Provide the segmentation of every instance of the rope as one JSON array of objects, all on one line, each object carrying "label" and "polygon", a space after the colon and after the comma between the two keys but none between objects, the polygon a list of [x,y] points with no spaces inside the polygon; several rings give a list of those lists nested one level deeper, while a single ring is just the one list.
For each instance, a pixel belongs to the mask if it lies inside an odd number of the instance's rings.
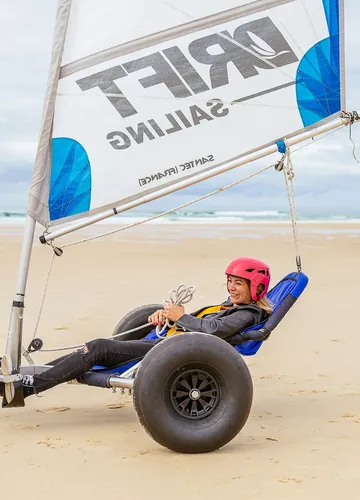
[{"label": "rope", "polygon": [[[168,304],[172,303],[176,305],[182,305],[187,303],[191,301],[193,297],[196,287],[192,285],[187,287],[187,286],[181,283],[176,290],[172,289],[169,294],[171,300],[167,301],[163,301]],[[83,347],[87,344],[80,344],[82,345],[77,345],[60,348],[39,349],[35,352],[53,352],[71,350],[78,349]],[[152,325],[151,323],[147,323],[140,326],[112,336],[102,338],[108,339],[112,339],[119,338],[130,333],[137,331],[145,327]],[[166,323],[162,327],[156,326],[156,335],[160,338],[162,337],[162,333],[167,329],[173,326],[166,319]]]},{"label": "rope", "polygon": [[[191,286],[187,287],[182,284],[175,290],[174,289],[170,291],[170,301],[166,301],[167,304],[171,303],[178,306],[185,304],[191,301],[196,290],[196,286]],[[163,326],[157,325],[156,329],[156,333],[157,337],[161,338],[165,332],[167,330],[173,327],[175,325],[170,323],[167,318]]]},{"label": "rope", "polygon": [[282,160],[285,183],[288,197],[289,206],[292,225],[293,231],[294,240],[296,252],[296,261],[297,267],[299,274],[302,270],[301,257],[300,255],[298,238],[297,221],[296,207],[295,188],[294,183],[295,173],[291,157],[290,147],[285,139],[286,148],[286,152]]},{"label": "rope", "polygon": [[214,195],[227,190],[246,181],[247,180],[261,173],[270,169],[274,168],[275,165],[271,165],[263,168],[241,179],[216,190],[212,192],[169,210],[140,221],[136,222],[120,228],[91,237],[75,241],[61,246],[61,249],[97,239],[106,236],[114,234],[129,229],[172,213],[180,210],[200,201],[204,200]]},{"label": "rope", "polygon": [[342,115],[344,118],[348,118],[350,120],[349,127],[349,139],[351,142],[353,146],[352,154],[354,158],[357,163],[360,163],[360,162],[356,156],[356,145],[352,137],[352,127],[355,122],[360,120],[360,116],[359,115],[356,111],[352,112],[342,111]]}]

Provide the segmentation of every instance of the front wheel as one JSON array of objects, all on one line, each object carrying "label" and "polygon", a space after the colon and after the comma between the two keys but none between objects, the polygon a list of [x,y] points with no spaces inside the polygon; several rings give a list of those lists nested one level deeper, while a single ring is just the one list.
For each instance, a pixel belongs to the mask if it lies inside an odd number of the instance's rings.
[{"label": "front wheel", "polygon": [[160,444],[174,451],[184,453],[201,453],[213,451],[225,445],[237,435],[247,421],[251,407],[253,390],[251,376],[246,364],[234,348],[219,338],[201,333],[183,333],[166,339],[158,344],[146,355],[139,368],[134,383],[134,405],[141,423],[152,438]]},{"label": "front wheel", "polygon": [[[119,322],[114,329],[113,336],[120,334],[139,327],[148,323],[148,317],[156,311],[163,308],[163,305],[159,304],[150,304],[148,305],[141,306],[131,311],[124,316]],[[149,325],[130,333],[126,333],[120,337],[115,337],[116,340],[141,340],[152,331],[155,327],[153,325]]]}]

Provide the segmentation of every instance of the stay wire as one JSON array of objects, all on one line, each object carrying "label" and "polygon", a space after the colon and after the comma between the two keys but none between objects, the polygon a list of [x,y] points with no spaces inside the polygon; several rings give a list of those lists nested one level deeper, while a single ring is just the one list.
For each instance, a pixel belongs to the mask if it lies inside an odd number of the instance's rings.
[{"label": "stay wire", "polygon": [[294,239],[296,254],[296,262],[298,273],[302,272],[302,265],[299,247],[298,235],[297,220],[296,204],[295,187],[294,183],[295,173],[291,157],[291,150],[285,139],[286,148],[286,152],[282,160],[283,164],[283,168],[285,184],[287,192],[288,199]]},{"label": "stay wire", "polygon": [[44,288],[42,298],[40,305],[39,311],[36,322],[32,338],[33,341],[36,337],[41,317],[44,304],[47,291],[49,283],[51,273],[54,261],[55,256],[55,252],[53,252],[51,257],[49,266],[46,279]]}]

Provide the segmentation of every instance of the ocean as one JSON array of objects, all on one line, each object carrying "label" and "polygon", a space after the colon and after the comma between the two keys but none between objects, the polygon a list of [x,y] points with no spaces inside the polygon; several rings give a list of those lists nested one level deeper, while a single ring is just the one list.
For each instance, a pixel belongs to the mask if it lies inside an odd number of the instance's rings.
[{"label": "ocean", "polygon": [[[222,224],[272,224],[287,223],[291,220],[288,212],[274,211],[260,211],[179,211],[148,222],[150,224],[186,224],[190,225],[199,224],[213,225]],[[322,223],[333,224],[360,223],[360,213],[354,213],[345,215],[331,214],[301,213],[301,212],[297,214],[298,222],[318,224]],[[158,214],[158,212],[148,212],[130,211],[125,214],[121,214],[102,221],[100,224],[121,226],[143,221]],[[26,215],[25,213],[18,211],[0,212],[0,226],[23,225]]]}]

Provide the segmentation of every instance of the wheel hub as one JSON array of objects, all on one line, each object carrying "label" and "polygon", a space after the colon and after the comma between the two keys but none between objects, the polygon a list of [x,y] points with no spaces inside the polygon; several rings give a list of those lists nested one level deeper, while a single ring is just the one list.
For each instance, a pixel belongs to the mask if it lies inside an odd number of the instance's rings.
[{"label": "wheel hub", "polygon": [[194,389],[190,391],[189,396],[191,399],[196,401],[197,400],[201,397],[201,392],[196,389]]},{"label": "wheel hub", "polygon": [[209,416],[215,409],[220,399],[220,392],[218,384],[214,376],[205,370],[193,369],[189,369],[177,376],[172,384],[170,391],[170,401],[173,407],[178,414],[185,418],[193,420],[198,420]]}]

